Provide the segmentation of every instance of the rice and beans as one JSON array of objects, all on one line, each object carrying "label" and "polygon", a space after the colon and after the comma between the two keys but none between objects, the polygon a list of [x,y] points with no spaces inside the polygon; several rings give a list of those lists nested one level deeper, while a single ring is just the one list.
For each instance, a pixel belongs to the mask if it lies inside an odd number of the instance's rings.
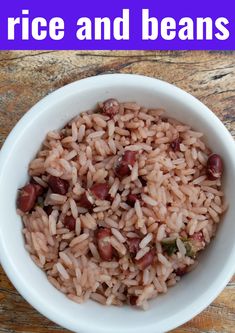
[{"label": "rice and beans", "polygon": [[111,305],[122,305],[126,303],[146,309],[148,305],[147,301],[165,292],[196,265],[199,252],[209,244],[215,233],[225,208],[221,183],[223,164],[220,156],[212,153],[203,141],[203,134],[195,131],[174,119],[165,117],[163,109],[148,109],[133,103],[120,103],[115,99],[109,99],[98,106],[96,110],[81,113],[62,129],[48,133],[38,154],[29,166],[30,181],[19,191],[18,202],[18,211],[23,220],[23,231],[26,247],[34,262],[46,273],[48,280],[71,300],[81,303],[90,298],[102,304]]}]

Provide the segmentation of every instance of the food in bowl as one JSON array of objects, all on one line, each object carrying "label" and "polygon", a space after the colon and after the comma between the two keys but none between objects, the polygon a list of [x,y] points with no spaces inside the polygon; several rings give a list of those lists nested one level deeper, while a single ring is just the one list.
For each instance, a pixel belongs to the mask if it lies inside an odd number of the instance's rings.
[{"label": "food in bowl", "polygon": [[29,165],[30,182],[20,190],[18,198],[18,211],[23,220],[26,247],[35,263],[46,272],[48,280],[58,289],[74,301],[80,303],[90,298],[106,305],[122,305],[126,303],[147,309],[149,299],[165,292],[196,265],[198,255],[210,242],[215,233],[225,207],[221,185],[223,163],[220,156],[211,152],[202,140],[203,134],[193,130],[188,126],[172,118],[166,118],[162,109],[148,109],[133,103],[121,103],[112,98],[100,104],[96,110],[83,112],[69,122],[63,129],[49,132],[37,156]]}]

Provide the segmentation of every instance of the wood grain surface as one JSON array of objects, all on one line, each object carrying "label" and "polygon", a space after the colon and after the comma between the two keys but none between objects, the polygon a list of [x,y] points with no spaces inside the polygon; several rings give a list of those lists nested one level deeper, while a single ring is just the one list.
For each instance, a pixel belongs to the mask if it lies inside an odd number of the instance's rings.
[{"label": "wood grain surface", "polygon": [[[198,98],[216,113],[235,138],[235,52],[210,52],[186,51],[176,52],[168,51],[164,52],[146,51],[95,51],[91,52],[81,51],[10,51],[8,52],[0,52],[0,145],[2,145],[7,135],[17,122],[30,107],[43,97],[54,90],[68,83],[85,77],[107,73],[129,73],[142,74],[162,79],[174,84],[190,93]],[[12,285],[0,266],[0,332],[9,333],[17,332],[40,333],[48,332],[55,333],[68,332],[42,316],[27,303],[18,293]],[[235,333],[235,276],[225,289],[213,303],[197,317],[170,333]]]}]

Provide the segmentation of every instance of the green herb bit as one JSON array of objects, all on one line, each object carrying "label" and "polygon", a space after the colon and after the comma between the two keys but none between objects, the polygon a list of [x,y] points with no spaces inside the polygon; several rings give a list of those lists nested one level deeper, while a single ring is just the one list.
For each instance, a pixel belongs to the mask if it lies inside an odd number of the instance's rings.
[{"label": "green herb bit", "polygon": [[192,244],[188,241],[183,241],[186,249],[186,256],[193,258],[195,258],[195,251],[193,249]]},{"label": "green herb bit", "polygon": [[170,256],[177,251],[177,248],[176,239],[169,239],[171,238],[167,239],[167,238],[163,240],[162,239],[161,243],[163,250],[164,251]]}]

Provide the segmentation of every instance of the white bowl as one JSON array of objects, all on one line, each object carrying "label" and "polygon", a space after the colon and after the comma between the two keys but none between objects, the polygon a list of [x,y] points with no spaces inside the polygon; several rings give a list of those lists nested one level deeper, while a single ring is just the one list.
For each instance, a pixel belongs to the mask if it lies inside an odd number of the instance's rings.
[{"label": "white bowl", "polygon": [[[163,332],[174,328],[186,322],[209,305],[227,284],[235,270],[235,206],[232,201],[235,196],[235,146],[232,137],[217,117],[203,104],[187,93],[165,82],[151,78],[135,75],[114,74],[93,77],[69,84],[46,97],[34,106],[17,124],[7,139],[2,149],[0,159],[0,257],[2,265],[8,276],[21,295],[36,309],[51,320],[68,329],[82,333],[141,333],[145,332],[152,333]],[[17,189],[23,186],[27,179],[27,170],[30,160],[34,157],[40,146],[46,133],[50,130],[60,128],[69,120],[81,111],[94,107],[98,101],[104,100],[110,97],[114,97],[122,101],[132,100],[148,107],[162,107],[167,110],[167,114],[190,125],[195,129],[205,133],[205,139],[212,150],[222,156],[225,164],[225,172],[223,180],[226,198],[230,206],[220,226],[216,237],[200,258],[199,264],[195,270],[183,278],[176,286],[169,289],[168,293],[150,302],[150,308],[147,312],[138,310],[132,307],[105,307],[92,301],[79,305],[69,300],[49,283],[44,274],[32,261],[24,248],[21,219],[16,215],[16,201]]]}]

